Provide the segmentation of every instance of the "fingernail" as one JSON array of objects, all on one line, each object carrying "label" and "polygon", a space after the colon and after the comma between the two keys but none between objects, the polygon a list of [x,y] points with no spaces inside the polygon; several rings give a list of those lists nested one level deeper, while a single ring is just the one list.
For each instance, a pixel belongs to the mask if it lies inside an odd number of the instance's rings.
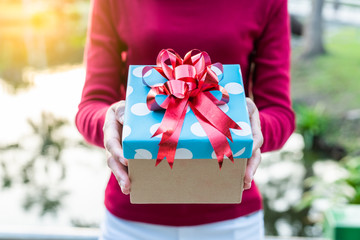
[{"label": "fingernail", "polygon": [[121,157],[119,158],[121,163],[125,166],[128,166],[128,162],[125,158]]},{"label": "fingernail", "polygon": [[125,187],[125,184],[121,179],[120,184],[120,185],[122,192]]}]

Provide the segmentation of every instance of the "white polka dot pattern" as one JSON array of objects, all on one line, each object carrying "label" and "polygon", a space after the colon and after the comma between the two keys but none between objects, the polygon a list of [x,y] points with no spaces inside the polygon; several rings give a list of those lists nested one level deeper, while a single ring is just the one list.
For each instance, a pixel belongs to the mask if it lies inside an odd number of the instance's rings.
[{"label": "white polka dot pattern", "polygon": [[127,97],[133,92],[133,88],[130,86],[128,86],[127,89],[126,93],[126,97]]},{"label": "white polka dot pattern", "polygon": [[197,123],[192,124],[190,128],[191,132],[195,135],[199,137],[203,137],[207,136],[205,132],[201,126],[199,122],[195,122]]},{"label": "white polka dot pattern", "polygon": [[134,158],[135,159],[152,159],[152,155],[151,152],[147,151],[149,150],[143,149],[138,149],[134,151],[136,152]]},{"label": "white polka dot pattern", "polygon": [[222,105],[218,105],[219,108],[225,113],[227,113],[229,109],[229,108],[228,104],[224,104]]},{"label": "white polka dot pattern", "polygon": [[240,94],[244,92],[244,90],[241,84],[232,82],[233,83],[229,83],[225,85],[225,89],[229,92],[227,93],[234,94]]},{"label": "white polka dot pattern", "polygon": [[235,134],[239,136],[246,136],[251,134],[252,132],[251,133],[251,128],[249,124],[245,122],[237,122],[237,124],[243,129],[239,130],[235,129],[231,129],[231,131]]},{"label": "white polka dot pattern", "polygon": [[217,67],[215,66],[211,66],[211,70],[214,71],[217,76],[221,75],[222,74],[221,70]]},{"label": "white polka dot pattern", "polygon": [[236,153],[232,155],[234,156],[232,157],[239,157],[245,152],[246,148],[245,147],[243,148]]},{"label": "white polka dot pattern", "polygon": [[130,126],[126,125],[124,125],[123,128],[122,139],[124,139],[130,135],[131,134],[131,130]]},{"label": "white polka dot pattern", "polygon": [[[212,159],[217,159],[217,158],[214,150],[211,155]],[[224,155],[224,159],[230,159],[228,157]]]},{"label": "white polka dot pattern", "polygon": [[193,155],[191,151],[185,148],[179,148],[178,150],[177,148],[175,155],[175,159],[192,159],[193,157]]},{"label": "white polka dot pattern", "polygon": [[[136,68],[133,70],[133,75],[137,77],[142,78],[142,71],[144,67],[145,66],[141,66]],[[143,76],[146,77],[150,76],[151,72],[152,74],[153,69],[150,70]]]},{"label": "white polka dot pattern", "polygon": [[[159,123],[152,125],[150,128],[151,137],[153,134],[154,134],[159,127],[161,123]],[[158,138],[161,138],[162,136],[162,134],[160,134],[154,137]]]},{"label": "white polka dot pattern", "polygon": [[[245,147],[243,148],[236,153],[234,154],[233,152],[233,156],[234,158],[239,157],[245,152],[246,148]],[[212,159],[217,159],[215,152],[214,150],[211,155]],[[228,157],[224,156],[224,159],[228,159]]]},{"label": "white polka dot pattern", "polygon": [[136,103],[138,104],[134,104],[131,108],[131,112],[135,115],[140,116],[144,116],[150,113],[150,111],[147,106],[146,103]]}]

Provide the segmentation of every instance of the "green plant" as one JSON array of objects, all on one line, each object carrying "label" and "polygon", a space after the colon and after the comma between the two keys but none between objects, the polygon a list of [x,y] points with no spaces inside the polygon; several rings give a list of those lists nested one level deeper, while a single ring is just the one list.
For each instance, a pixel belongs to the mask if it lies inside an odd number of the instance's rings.
[{"label": "green plant", "polygon": [[335,168],[334,174],[330,179],[319,174],[308,178],[305,181],[305,185],[310,189],[304,193],[301,203],[297,207],[298,210],[308,207],[312,206],[316,200],[321,200],[326,202],[329,207],[339,204],[360,204],[360,156],[353,157],[349,156],[338,162],[333,161],[332,163]]},{"label": "green plant", "polygon": [[360,156],[351,158],[346,159],[344,164],[346,169],[347,169],[349,175],[344,179],[342,180],[345,182],[354,190],[354,194],[348,199],[350,204],[360,204]]},{"label": "green plant", "polygon": [[[20,140],[18,144],[11,144],[0,148],[1,157],[0,162],[1,184],[3,189],[7,189],[16,184],[21,184],[26,185],[25,198],[23,202],[23,209],[29,210],[35,207],[40,207],[39,214],[42,216],[48,213],[56,214],[68,192],[63,190],[61,184],[66,175],[65,163],[61,159],[62,154],[67,144],[66,138],[61,134],[62,128],[66,126],[68,122],[62,119],[56,118],[52,113],[42,113],[40,121],[27,120],[34,134]],[[32,143],[30,149],[26,146],[30,141]],[[13,166],[17,166],[15,171]],[[11,165],[12,171],[9,170]]]},{"label": "green plant", "polygon": [[330,122],[330,118],[325,114],[325,107],[319,104],[314,107],[310,107],[305,105],[299,104],[295,104],[294,108],[297,117],[296,120],[297,131],[304,137],[305,145],[305,149],[308,150],[313,148],[315,139],[321,137],[325,134],[329,127]]},{"label": "green plant", "polygon": [[332,29],[326,39],[326,47],[328,54],[315,59],[312,61],[301,61],[297,60],[297,52],[295,48],[293,54],[291,71],[292,81],[292,98],[298,101],[305,102],[310,105],[321,104],[325,105],[328,112],[332,114],[340,115],[345,113],[350,110],[359,108],[360,96],[360,85],[358,82],[360,75],[360,63],[359,59],[360,53],[360,33],[359,28],[349,26]]}]

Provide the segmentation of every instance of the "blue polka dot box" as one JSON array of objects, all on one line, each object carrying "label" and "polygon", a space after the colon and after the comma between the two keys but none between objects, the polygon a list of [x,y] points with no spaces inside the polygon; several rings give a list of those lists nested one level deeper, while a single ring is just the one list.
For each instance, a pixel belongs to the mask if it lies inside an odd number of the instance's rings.
[{"label": "blue polka dot box", "polygon": [[[155,111],[150,111],[147,106],[147,98],[150,88],[143,83],[143,71],[144,66],[134,65],[130,65],[129,70],[125,112],[122,139],[124,157],[128,159],[156,159],[159,149],[159,145],[162,135],[152,137],[158,128],[164,116],[165,110]],[[234,158],[251,158],[253,140],[245,98],[245,94],[239,65],[224,65],[223,73],[213,66],[212,69],[218,75],[223,74],[223,77],[219,84],[226,89],[229,95],[229,103],[217,106],[240,126],[241,130],[230,130],[234,142],[229,141],[228,139]],[[176,165],[176,159],[216,159],[216,155],[208,137],[198,121],[192,110],[188,106],[177,146],[175,157],[174,166]],[[153,84],[158,83],[163,83],[167,80],[161,76],[156,70],[152,69],[145,74],[144,77]],[[220,99],[222,94],[218,91],[212,91],[213,95]],[[156,96],[156,100],[161,103],[167,96]],[[224,162],[230,160],[224,158]]]}]

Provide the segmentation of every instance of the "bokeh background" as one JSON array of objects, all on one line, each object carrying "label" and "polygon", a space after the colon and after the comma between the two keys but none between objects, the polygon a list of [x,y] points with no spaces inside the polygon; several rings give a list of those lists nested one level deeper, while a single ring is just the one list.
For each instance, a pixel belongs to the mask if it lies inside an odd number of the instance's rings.
[{"label": "bokeh background", "polygon": [[[0,0],[0,202],[0,226],[35,226],[98,227],[103,214],[103,194],[110,172],[107,167],[103,150],[88,145],[77,132],[74,121],[85,76],[83,56],[90,5],[90,0]],[[324,212],[340,204],[360,204],[360,0],[289,0],[289,11],[291,15],[292,37],[292,98],[297,117],[297,129],[281,151],[264,154],[262,163],[256,175],[256,179],[264,198],[266,235],[320,237],[323,231]]]}]

